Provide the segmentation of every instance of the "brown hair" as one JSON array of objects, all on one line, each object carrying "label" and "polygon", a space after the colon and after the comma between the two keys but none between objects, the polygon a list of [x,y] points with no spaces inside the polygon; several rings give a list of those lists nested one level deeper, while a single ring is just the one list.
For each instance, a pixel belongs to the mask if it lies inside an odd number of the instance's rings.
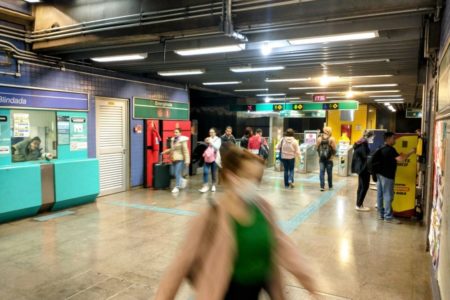
[{"label": "brown hair", "polygon": [[293,137],[295,132],[294,131],[294,130],[290,128],[286,130],[285,135],[285,136],[289,137]]},{"label": "brown hair", "polygon": [[[222,158],[222,168],[220,174],[221,178],[224,182],[228,181],[224,175],[227,171],[232,173],[237,174],[242,167],[243,161],[249,161],[259,163],[262,165],[266,164],[262,158],[252,153],[246,149],[242,149],[236,146],[231,145],[224,154]],[[258,180],[262,180],[262,173],[260,179]]]}]

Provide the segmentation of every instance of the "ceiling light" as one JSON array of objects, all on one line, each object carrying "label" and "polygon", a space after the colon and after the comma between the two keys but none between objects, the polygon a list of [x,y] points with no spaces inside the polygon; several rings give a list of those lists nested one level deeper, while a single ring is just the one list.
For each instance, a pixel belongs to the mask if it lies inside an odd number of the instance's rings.
[{"label": "ceiling light", "polygon": [[331,99],[343,99],[344,97],[344,99],[348,97],[346,96],[329,96],[326,98]]},{"label": "ceiling light", "polygon": [[247,92],[262,91],[267,91],[270,89],[266,88],[256,88],[254,89],[236,89],[233,91],[238,92]]},{"label": "ceiling light", "polygon": [[348,78],[352,79],[357,78],[378,78],[391,77],[394,75],[390,74],[385,74],[383,75],[360,75],[344,77],[344,78]]},{"label": "ceiling light", "polygon": [[302,98],[298,97],[286,97],[282,98],[272,98],[271,100],[279,101],[288,100],[299,100]]},{"label": "ceiling light", "polygon": [[244,72],[252,72],[269,71],[282,70],[286,67],[282,66],[268,66],[266,67],[232,67],[231,66],[230,71],[239,73]]},{"label": "ceiling light", "polygon": [[394,112],[396,112],[396,109],[393,108],[391,111]]},{"label": "ceiling light", "polygon": [[263,56],[267,56],[267,55],[271,54],[272,50],[272,47],[270,43],[268,42],[266,42],[262,44],[261,49],[261,53]]},{"label": "ceiling light", "polygon": [[396,93],[401,91],[399,90],[381,90],[377,91],[360,91],[363,93]]},{"label": "ceiling light", "polygon": [[241,81],[224,81],[222,82],[204,82],[203,85],[229,85],[240,84],[243,82]]},{"label": "ceiling light", "polygon": [[356,88],[360,88],[377,87],[394,87],[399,85],[397,84],[367,84],[365,85],[355,85],[352,87]]},{"label": "ceiling light", "polygon": [[234,52],[238,52],[244,50],[245,50],[246,46],[245,44],[234,44],[236,45],[231,45],[212,47],[189,49],[175,50],[174,52],[178,54],[178,55],[185,56],[204,55],[222,53]]},{"label": "ceiling light", "polygon": [[320,79],[320,84],[323,86],[328,86],[331,81],[331,79],[327,76],[322,76]]},{"label": "ceiling light", "polygon": [[368,97],[372,98],[389,98],[402,97],[402,95],[372,95]]},{"label": "ceiling light", "polygon": [[337,92],[309,92],[305,94],[310,95],[325,94],[341,94],[344,92],[339,92],[335,91]]},{"label": "ceiling light", "polygon": [[269,82],[294,82],[303,81],[307,81],[311,80],[310,76],[309,78],[294,78],[278,79],[270,79],[268,78],[264,81]]},{"label": "ceiling light", "polygon": [[40,3],[40,0],[25,0],[25,2],[32,3]]},{"label": "ceiling light", "polygon": [[367,63],[386,62],[390,62],[390,59],[361,59],[359,60],[355,60],[337,61],[333,61],[325,62],[320,65],[324,66],[339,65],[352,64]]},{"label": "ceiling light", "polygon": [[206,70],[202,69],[192,69],[190,70],[183,70],[165,71],[161,71],[157,73],[161,76],[178,76],[191,75],[195,75],[204,74]]},{"label": "ceiling light", "polygon": [[266,103],[270,102],[270,98],[269,97],[265,97],[264,100]]},{"label": "ceiling light", "polygon": [[291,87],[288,89],[293,90],[305,90],[320,89],[327,89],[328,87],[321,86],[317,86],[315,87]]},{"label": "ceiling light", "polygon": [[354,95],[353,91],[351,90],[350,90],[346,93],[346,97],[348,98],[352,98]]},{"label": "ceiling light", "polygon": [[376,99],[373,101],[378,102],[403,102],[404,98],[391,98],[387,99]]},{"label": "ceiling light", "polygon": [[273,93],[271,94],[257,94],[256,96],[260,97],[264,97],[277,96],[284,96],[287,94],[283,93]]},{"label": "ceiling light", "polygon": [[390,105],[391,104],[387,102],[383,104],[386,106],[389,107]]},{"label": "ceiling light", "polygon": [[305,38],[293,39],[288,40],[291,45],[296,45],[313,44],[322,43],[335,42],[346,41],[359,40],[375,38],[379,36],[377,31],[371,31],[369,32],[363,32],[344,34],[337,34],[324,36],[314,37]]},{"label": "ceiling light", "polygon": [[139,53],[137,54],[118,55],[114,56],[94,57],[90,59],[94,60],[92,61],[99,62],[113,62],[124,61],[137,60],[141,60],[147,58],[147,53]]}]

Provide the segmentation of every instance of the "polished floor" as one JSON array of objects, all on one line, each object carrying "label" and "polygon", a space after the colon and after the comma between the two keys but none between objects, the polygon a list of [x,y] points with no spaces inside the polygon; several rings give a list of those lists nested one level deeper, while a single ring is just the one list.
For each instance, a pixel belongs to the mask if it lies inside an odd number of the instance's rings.
[{"label": "polished floor", "polygon": [[[0,299],[152,299],[161,275],[172,258],[184,234],[187,222],[206,205],[208,198],[215,195],[198,193],[200,176],[191,179],[189,189],[175,196],[169,192],[141,189],[99,198],[97,203],[73,208],[62,214],[50,214],[38,219],[33,218],[0,225]],[[296,175],[297,182],[295,190],[284,190],[282,182],[282,173],[267,170],[261,192],[275,208],[281,227],[297,242],[298,248],[314,268],[321,299],[383,299],[390,300],[431,299],[429,264],[429,256],[425,251],[425,227],[411,221],[400,225],[388,224],[378,221],[375,210],[368,213],[357,213],[354,209],[357,177],[335,177],[335,189],[320,193],[317,174]],[[310,299],[296,281],[286,274],[288,299]],[[189,287],[185,283],[176,299],[193,299]],[[375,191],[369,191],[365,206],[373,207],[375,202]]]}]

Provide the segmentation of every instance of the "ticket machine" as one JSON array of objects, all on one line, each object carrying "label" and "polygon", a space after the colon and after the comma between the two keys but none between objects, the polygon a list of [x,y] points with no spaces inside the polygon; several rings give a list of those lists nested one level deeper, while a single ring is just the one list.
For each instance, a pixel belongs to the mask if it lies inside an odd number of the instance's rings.
[{"label": "ticket machine", "polygon": [[338,175],[341,176],[346,177],[350,175],[351,173],[351,165],[353,152],[353,148],[347,140],[343,140],[339,142],[338,147]]},{"label": "ticket machine", "polygon": [[318,169],[318,158],[316,148],[316,144],[319,133],[319,131],[313,130],[308,130],[304,132],[304,142],[300,146],[300,156],[299,167],[298,169],[299,173],[308,173]]}]

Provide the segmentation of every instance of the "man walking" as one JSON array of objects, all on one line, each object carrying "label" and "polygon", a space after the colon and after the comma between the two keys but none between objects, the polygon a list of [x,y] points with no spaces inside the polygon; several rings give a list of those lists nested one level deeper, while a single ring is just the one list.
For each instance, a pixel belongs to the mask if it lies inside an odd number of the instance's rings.
[{"label": "man walking", "polygon": [[325,190],[325,172],[327,172],[328,178],[328,185],[331,190],[333,186],[332,180],[333,158],[336,152],[336,144],[335,140],[332,136],[332,130],[330,127],[326,127],[323,129],[324,133],[317,139],[317,149],[319,157],[320,173],[320,190],[323,191]]},{"label": "man walking", "polygon": [[370,153],[369,144],[373,140],[374,134],[372,131],[366,131],[361,139],[356,142],[353,146],[354,151],[353,154],[351,169],[352,169],[352,173],[358,174],[358,185],[356,206],[356,210],[362,212],[366,212],[371,210],[363,206],[364,200],[370,185],[370,174],[367,167],[367,160]]},{"label": "man walking", "polygon": [[377,201],[379,216],[379,220],[385,220],[386,222],[400,224],[401,222],[394,220],[393,216],[392,203],[394,196],[394,183],[397,167],[397,162],[402,162],[409,158],[413,154],[415,153],[416,149],[414,148],[406,154],[399,154],[394,147],[396,138],[393,132],[386,132],[384,135],[384,139],[385,143],[383,147],[378,150],[379,154],[375,153],[374,156],[374,164],[379,164],[376,169],[377,181]]}]

